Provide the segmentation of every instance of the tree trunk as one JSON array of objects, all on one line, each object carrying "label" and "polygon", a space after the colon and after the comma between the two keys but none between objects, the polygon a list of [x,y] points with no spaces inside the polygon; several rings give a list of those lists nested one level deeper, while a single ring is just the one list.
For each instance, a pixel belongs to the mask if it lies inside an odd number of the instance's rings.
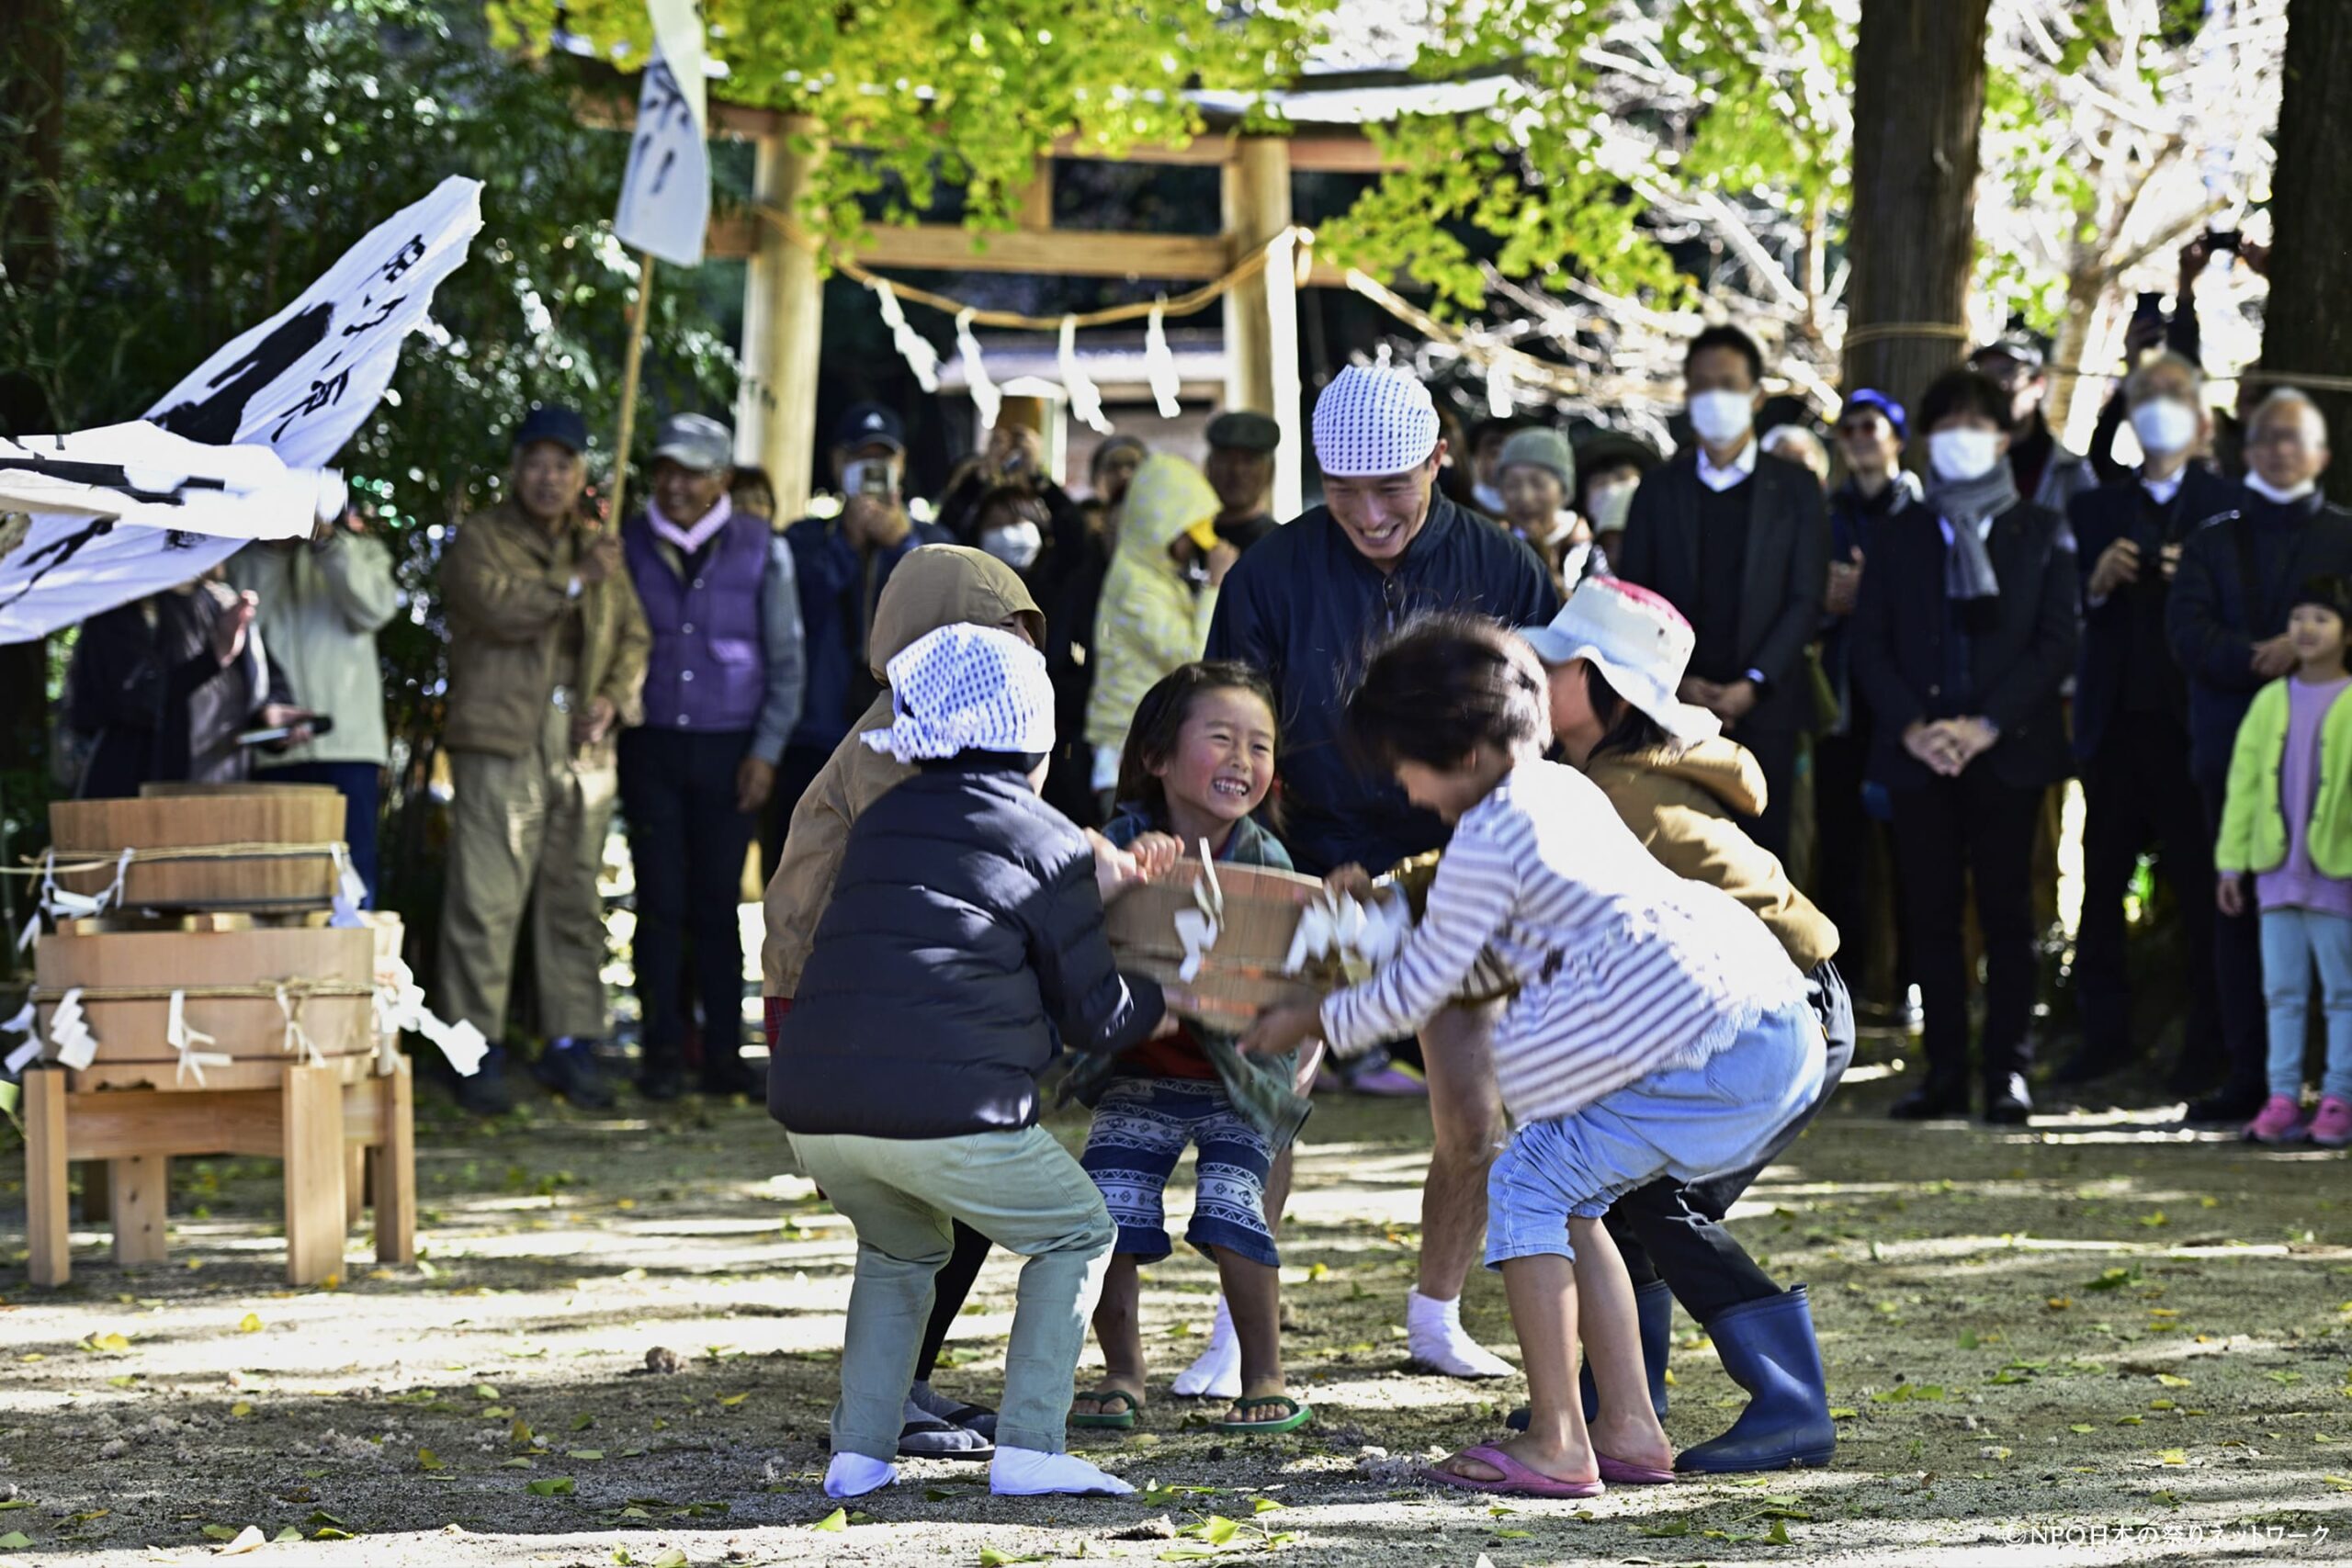
[{"label": "tree trunk", "polygon": [[[2297,372],[2340,377],[2352,367],[2352,314],[2344,304],[2345,264],[2352,253],[2352,166],[2344,154],[2352,139],[2352,97],[2344,88],[2352,78],[2352,9],[2338,0],[2289,0],[2284,82],[2276,147],[2274,232],[2261,365],[2264,375],[2291,380]],[[2312,389],[2335,439],[2352,444],[2352,392]],[[2322,481],[2338,502],[2352,502],[2352,460],[2335,465]]]},{"label": "tree trunk", "polygon": [[[0,4],[0,100],[16,107],[3,126],[13,121],[16,133],[0,141],[0,262],[15,288],[30,297],[51,285],[57,265],[57,194],[62,187],[63,73],[66,27],[61,0],[9,0]],[[44,785],[38,771],[46,763],[46,638],[0,646],[0,755],[9,772],[0,774],[0,812],[21,815],[33,807]],[[59,423],[38,378],[0,369],[0,434],[27,434],[54,431]]]},{"label": "tree trunk", "polygon": [[[2065,311],[2050,353],[2050,363],[2063,368],[2051,378],[2044,403],[2044,418],[2061,441],[2065,441],[2077,393],[2087,382],[2095,399],[2104,391],[2104,378],[2086,373],[2097,333],[2100,306],[2111,278],[2100,266],[2100,243],[2076,240],[2070,260]],[[2068,374],[2068,369],[2084,369],[2086,374]]]},{"label": "tree trunk", "polygon": [[1963,356],[1966,345],[1965,299],[1973,264],[1973,208],[1979,168],[1978,134],[1984,103],[1988,0],[1863,0],[1854,61],[1854,184],[1848,234],[1851,269],[1844,387],[1874,387],[1911,404],[1932,378]]}]

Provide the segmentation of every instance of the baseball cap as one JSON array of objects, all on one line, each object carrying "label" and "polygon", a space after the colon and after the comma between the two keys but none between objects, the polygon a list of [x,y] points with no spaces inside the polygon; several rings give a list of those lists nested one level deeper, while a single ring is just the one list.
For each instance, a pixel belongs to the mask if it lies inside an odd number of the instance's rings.
[{"label": "baseball cap", "polygon": [[576,411],[562,405],[533,405],[514,431],[513,447],[518,450],[542,441],[555,442],[577,455],[586,452],[589,439],[585,422]]},{"label": "baseball cap", "polygon": [[1229,411],[1219,414],[1209,423],[1204,433],[1207,445],[1213,448],[1227,448],[1261,454],[1273,452],[1279,445],[1280,432],[1277,423],[1269,415],[1252,411]]},{"label": "baseball cap", "polygon": [[1899,440],[1907,439],[1906,416],[1905,407],[1885,392],[1864,387],[1848,394],[1843,400],[1843,410],[1864,409],[1875,410],[1886,420]]},{"label": "baseball cap", "polygon": [[657,460],[667,459],[691,470],[714,471],[729,467],[732,459],[733,437],[728,426],[705,415],[688,413],[671,416],[660,426],[652,456]]},{"label": "baseball cap", "polygon": [[2008,358],[2019,366],[2037,370],[2045,365],[2044,350],[2034,339],[2021,333],[2009,333],[1978,348],[1969,355],[1969,364],[1973,367],[1985,358],[1998,356]]},{"label": "baseball cap", "polygon": [[852,449],[873,444],[888,445],[893,451],[903,453],[906,448],[903,423],[898,414],[885,406],[871,402],[860,402],[846,411],[835,427],[833,444],[837,447]]}]

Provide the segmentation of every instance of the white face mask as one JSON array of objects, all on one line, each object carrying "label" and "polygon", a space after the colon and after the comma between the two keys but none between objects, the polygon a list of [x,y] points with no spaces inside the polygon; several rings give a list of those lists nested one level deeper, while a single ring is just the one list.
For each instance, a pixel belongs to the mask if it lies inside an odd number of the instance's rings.
[{"label": "white face mask", "polygon": [[1956,429],[1934,432],[1928,437],[1930,461],[1938,476],[1951,480],[1966,481],[1980,479],[1991,472],[2001,457],[1998,433],[1973,429]]},{"label": "white face mask", "polygon": [[2132,412],[2131,423],[2143,450],[2152,455],[2171,456],[2187,451],[2196,439],[2200,423],[2196,409],[2169,396],[2146,400]]},{"label": "white face mask", "polygon": [[2306,479],[2290,488],[2277,487],[2258,475],[2249,471],[2243,482],[2256,494],[2274,503],[2285,504],[2312,494],[2317,489],[2316,480]]},{"label": "white face mask", "polygon": [[1589,517],[1596,535],[1623,530],[1632,500],[1640,481],[1636,479],[1592,487],[1588,492],[1586,500]]},{"label": "white face mask", "polygon": [[1752,394],[1725,389],[1716,389],[1692,394],[1688,400],[1688,411],[1695,432],[1703,442],[1719,446],[1727,445],[1747,434],[1752,426],[1754,410]]},{"label": "white face mask", "polygon": [[980,536],[979,548],[1017,571],[1023,571],[1035,562],[1042,548],[1042,533],[1035,523],[1024,520],[987,532]]}]

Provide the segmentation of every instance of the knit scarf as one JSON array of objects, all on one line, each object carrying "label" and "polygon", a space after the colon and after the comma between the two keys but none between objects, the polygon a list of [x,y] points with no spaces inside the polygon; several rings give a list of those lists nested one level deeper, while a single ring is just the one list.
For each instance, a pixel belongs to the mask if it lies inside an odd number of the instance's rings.
[{"label": "knit scarf", "polygon": [[656,536],[690,556],[723,528],[732,519],[731,498],[722,494],[715,505],[703,517],[689,527],[682,527],[664,515],[656,501],[648,500],[646,514],[650,527]]},{"label": "knit scarf", "polygon": [[1973,623],[1990,617],[2000,589],[1987,549],[1981,525],[2018,502],[2018,495],[2010,464],[1997,460],[1987,473],[1971,480],[1956,480],[1936,476],[1927,485],[1923,500],[1938,515],[1947,550],[1945,560],[1946,597]]}]

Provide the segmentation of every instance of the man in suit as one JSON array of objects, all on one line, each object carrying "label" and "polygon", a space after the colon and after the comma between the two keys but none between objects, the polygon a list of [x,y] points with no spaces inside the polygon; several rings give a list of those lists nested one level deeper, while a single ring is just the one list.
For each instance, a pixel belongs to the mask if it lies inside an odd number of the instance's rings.
[{"label": "man in suit", "polygon": [[1759,451],[1753,421],[1764,400],[1762,355],[1753,339],[1737,328],[1718,325],[1697,335],[1685,355],[1686,394],[1697,445],[1645,476],[1634,498],[1620,553],[1612,557],[1619,576],[1664,594],[1691,621],[1698,641],[1679,697],[1714,712],[1736,739],[1756,755],[1768,784],[1763,812],[1748,825],[1752,838],[1778,857],[1787,857],[1798,738],[1815,712],[1803,652],[1818,627],[1826,580],[1828,536],[1821,487],[1804,466]]},{"label": "man in suit", "polygon": [[[2281,387],[2248,415],[2244,441],[2248,471],[2233,510],[2207,521],[2186,540],[2165,605],[2166,637],[2188,679],[2191,768],[2205,807],[2209,837],[2218,833],[2235,733],[2256,691],[2295,667],[2284,626],[2298,587],[2312,575],[2352,573],[2352,514],[2328,505],[2317,484],[2330,459],[2325,421],[2305,393]],[[2267,1098],[2267,1034],[2256,910],[2213,917],[2217,1000],[2231,1067],[2222,1087],[2188,1106],[2188,1120],[2234,1124],[2251,1118]]]},{"label": "man in suit", "polygon": [[2185,1092],[2216,1077],[2223,1062],[2212,964],[2201,961],[2212,944],[2211,843],[2189,762],[2188,684],[2165,641],[2165,603],[2186,539],[2208,520],[2238,506],[2241,490],[2191,457],[2203,445],[2209,423],[2201,400],[2203,378],[2193,360],[2168,351],[2141,365],[2128,377],[2123,399],[2145,460],[2119,482],[2076,496],[2068,509],[2084,579],[2084,627],[2075,707],[2075,745],[2086,784],[2085,890],[2075,961],[2083,1045],[2054,1075],[2059,1084],[2085,1083],[2132,1064],[2139,1055],[2127,978],[2124,898],[2141,853],[2153,844],[2178,906],[2193,964],[2188,1032],[2172,1079]]}]

